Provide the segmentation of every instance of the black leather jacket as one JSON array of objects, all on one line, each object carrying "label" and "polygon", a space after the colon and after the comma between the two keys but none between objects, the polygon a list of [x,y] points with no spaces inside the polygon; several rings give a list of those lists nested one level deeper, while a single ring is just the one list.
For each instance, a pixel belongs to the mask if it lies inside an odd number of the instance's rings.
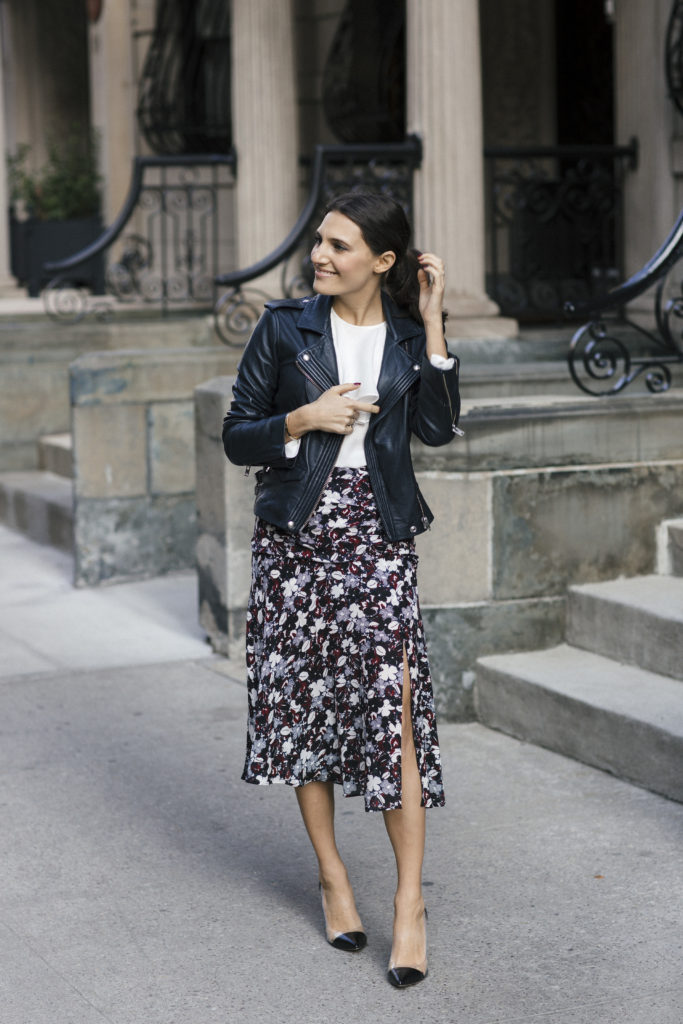
[{"label": "black leather jacket", "polygon": [[[322,494],[335,463],[344,435],[315,430],[304,435],[295,459],[285,457],[285,414],[318,398],[322,392],[339,382],[330,322],[331,297],[319,295],[311,298],[268,302],[239,363],[230,410],[224,419],[222,435],[226,455],[235,465],[259,465],[254,512],[258,516],[284,530],[296,533],[307,522]],[[386,295],[382,295],[387,332],[377,391],[380,412],[371,416],[365,442],[368,472],[381,520],[391,541],[413,536],[427,529],[433,517],[416,483],[410,453],[411,431],[428,446],[441,446],[454,438],[460,409],[457,359],[452,370],[442,371],[432,366],[425,354],[425,332]]]}]

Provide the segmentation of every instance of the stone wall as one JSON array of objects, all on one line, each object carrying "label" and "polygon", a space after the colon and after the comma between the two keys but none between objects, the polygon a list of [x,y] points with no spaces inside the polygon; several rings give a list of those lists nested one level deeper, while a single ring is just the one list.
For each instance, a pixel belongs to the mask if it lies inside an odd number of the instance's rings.
[{"label": "stone wall", "polygon": [[[418,481],[437,518],[432,529],[418,540],[421,600],[439,709],[449,718],[465,720],[473,717],[472,690],[474,661],[485,654],[555,645],[563,639],[565,594],[567,585],[653,571],[655,564],[655,526],[682,511],[683,447],[675,427],[683,410],[683,394],[673,391],[667,395],[618,399],[609,403],[574,397],[477,400],[463,403],[465,438],[444,448],[430,450],[416,441],[413,452]],[[220,435],[222,419],[230,400],[232,379],[221,377],[199,386],[195,393],[200,620],[216,649],[232,657],[242,657],[243,627],[250,577],[250,544],[254,481],[225,460]]]},{"label": "stone wall", "polygon": [[81,585],[152,576],[194,565],[196,533],[193,388],[200,382],[219,373],[234,370],[236,354],[226,348],[196,348],[163,352],[136,350],[92,353],[79,358],[70,366],[74,468],[74,521],[75,583]]},{"label": "stone wall", "polygon": [[215,344],[217,352],[225,349],[214,338],[212,318],[206,316],[164,321],[157,316],[131,321],[122,316],[110,322],[84,322],[76,324],[58,324],[42,315],[37,319],[4,317],[0,323],[0,471],[38,468],[38,440],[42,435],[69,431],[71,415],[69,389],[69,366],[77,358],[90,351],[135,348],[155,351]]}]

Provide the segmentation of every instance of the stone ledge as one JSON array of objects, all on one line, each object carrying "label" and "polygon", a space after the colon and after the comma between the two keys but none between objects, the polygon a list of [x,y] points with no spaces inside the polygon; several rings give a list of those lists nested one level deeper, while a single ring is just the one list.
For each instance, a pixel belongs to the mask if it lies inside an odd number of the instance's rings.
[{"label": "stone ledge", "polygon": [[97,404],[168,401],[187,399],[193,388],[206,379],[234,371],[238,357],[237,352],[224,347],[215,349],[199,348],[193,349],[179,348],[164,352],[136,349],[89,353],[80,357],[71,366],[71,402],[74,407]]},{"label": "stone ledge", "polygon": [[525,395],[511,398],[494,397],[463,400],[460,426],[465,430],[465,436],[442,448],[431,449],[414,440],[412,446],[415,468],[448,471],[500,470],[583,465],[667,461],[683,458],[679,426],[683,407],[683,391],[673,391],[664,395],[644,397],[621,397],[613,400],[581,399],[570,396]]}]

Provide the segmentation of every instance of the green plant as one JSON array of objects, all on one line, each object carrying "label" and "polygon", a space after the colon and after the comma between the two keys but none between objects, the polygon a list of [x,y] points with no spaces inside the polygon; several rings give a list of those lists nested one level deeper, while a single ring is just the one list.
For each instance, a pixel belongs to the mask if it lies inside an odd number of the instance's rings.
[{"label": "green plant", "polygon": [[47,149],[47,159],[43,167],[33,173],[26,168],[31,148],[27,145],[20,145],[14,154],[8,157],[8,171],[11,204],[23,201],[29,215],[41,220],[63,220],[87,217],[98,213],[100,209],[100,188],[101,180],[97,167],[98,148],[96,139],[74,130],[61,141],[50,139]]}]

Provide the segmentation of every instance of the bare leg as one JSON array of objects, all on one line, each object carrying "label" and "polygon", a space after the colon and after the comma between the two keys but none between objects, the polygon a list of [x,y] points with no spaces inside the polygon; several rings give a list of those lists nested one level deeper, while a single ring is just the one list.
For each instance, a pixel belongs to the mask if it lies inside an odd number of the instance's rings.
[{"label": "bare leg", "polygon": [[317,857],[329,938],[331,933],[337,934],[363,930],[355,904],[353,893],[344,864],[337,848],[334,829],[334,785],[330,782],[311,782],[295,790],[303,819]]},{"label": "bare leg", "polygon": [[384,812],[384,821],[394,852],[397,868],[397,887],[394,902],[395,909],[391,966],[415,967],[424,973],[426,969],[426,941],[422,887],[422,871],[425,841],[425,808],[421,806],[422,789],[414,744],[411,709],[409,668],[404,647],[403,678],[402,741],[401,761],[402,769],[402,805],[400,809]]}]

